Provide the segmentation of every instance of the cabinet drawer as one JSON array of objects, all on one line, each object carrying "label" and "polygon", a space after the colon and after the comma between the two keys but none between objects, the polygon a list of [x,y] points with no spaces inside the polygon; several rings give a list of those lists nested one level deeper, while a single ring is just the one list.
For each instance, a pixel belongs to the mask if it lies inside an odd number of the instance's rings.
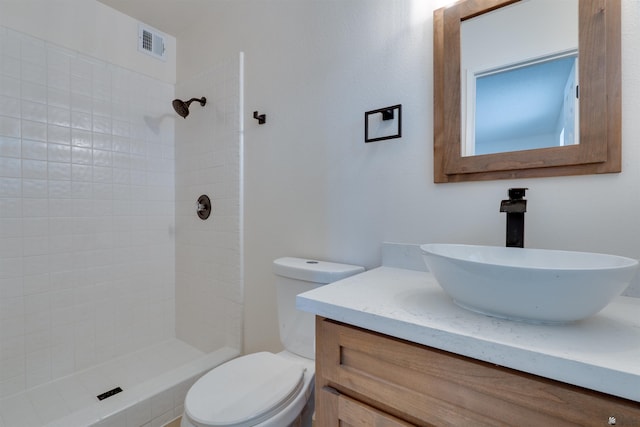
[{"label": "cabinet drawer", "polygon": [[329,387],[325,387],[321,390],[322,398],[330,402],[336,409],[336,425],[354,427],[410,427],[413,425],[399,419],[340,393],[336,390]]},{"label": "cabinet drawer", "polygon": [[[634,402],[490,364],[324,319],[317,318],[316,388],[318,394],[327,385],[341,394],[399,419],[416,425],[455,426],[540,426],[545,425],[608,426],[615,416],[615,426],[640,426],[640,403]],[[317,414],[320,426],[336,426],[322,423],[323,407],[331,404],[319,397]]]}]

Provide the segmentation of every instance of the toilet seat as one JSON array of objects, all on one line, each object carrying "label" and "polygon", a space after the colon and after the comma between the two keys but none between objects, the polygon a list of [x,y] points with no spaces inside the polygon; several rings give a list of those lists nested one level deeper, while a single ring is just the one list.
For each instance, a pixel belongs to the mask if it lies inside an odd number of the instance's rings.
[{"label": "toilet seat", "polygon": [[189,418],[199,426],[224,426],[231,427],[255,425],[273,416],[280,411],[294,399],[302,388],[305,369],[301,364],[268,352],[260,352],[234,359],[214,369],[199,379],[190,389],[185,400],[185,411]]}]

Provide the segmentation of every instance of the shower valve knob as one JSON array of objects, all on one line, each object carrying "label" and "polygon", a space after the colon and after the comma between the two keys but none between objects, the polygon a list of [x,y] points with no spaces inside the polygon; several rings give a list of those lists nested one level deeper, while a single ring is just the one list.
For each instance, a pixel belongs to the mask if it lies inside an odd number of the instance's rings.
[{"label": "shower valve knob", "polygon": [[207,195],[202,195],[197,199],[196,206],[196,213],[200,219],[205,220],[209,217],[212,209],[211,202]]}]

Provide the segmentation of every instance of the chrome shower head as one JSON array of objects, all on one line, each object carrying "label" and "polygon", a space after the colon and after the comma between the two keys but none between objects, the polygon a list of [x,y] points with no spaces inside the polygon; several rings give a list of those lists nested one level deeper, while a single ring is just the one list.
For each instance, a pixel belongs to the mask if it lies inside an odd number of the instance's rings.
[{"label": "chrome shower head", "polygon": [[173,107],[177,114],[184,118],[186,118],[189,114],[189,108],[190,104],[194,101],[198,101],[201,106],[205,106],[206,102],[206,97],[200,98],[193,98],[185,102],[179,99],[175,99],[172,103]]}]

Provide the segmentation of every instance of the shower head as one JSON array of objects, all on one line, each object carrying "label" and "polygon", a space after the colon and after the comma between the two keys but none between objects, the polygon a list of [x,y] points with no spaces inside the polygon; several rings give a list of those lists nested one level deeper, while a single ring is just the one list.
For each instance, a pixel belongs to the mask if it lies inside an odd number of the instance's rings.
[{"label": "shower head", "polygon": [[190,104],[194,101],[198,101],[201,106],[205,106],[206,102],[206,97],[200,98],[193,98],[185,102],[179,99],[175,99],[172,103],[173,107],[177,114],[184,118],[186,118],[189,114],[189,108]]}]

